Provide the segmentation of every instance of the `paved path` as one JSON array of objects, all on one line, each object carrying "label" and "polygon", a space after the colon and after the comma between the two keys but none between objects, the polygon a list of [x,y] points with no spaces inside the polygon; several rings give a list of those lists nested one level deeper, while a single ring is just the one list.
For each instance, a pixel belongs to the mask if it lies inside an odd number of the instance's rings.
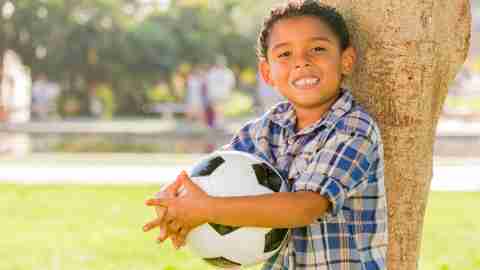
[{"label": "paved path", "polygon": [[[155,119],[135,118],[127,119],[117,119],[113,121],[105,120],[78,119],[59,121],[32,122],[16,124],[0,123],[0,132],[53,133],[85,133],[100,134],[104,133],[143,134],[180,133],[180,134],[214,132],[219,132],[234,133],[249,119],[229,119],[222,130],[210,130],[200,125],[186,121],[182,119]],[[480,121],[463,121],[456,119],[441,118],[437,127],[437,136],[456,137],[465,137],[480,136]]]},{"label": "paved path", "polygon": [[438,124],[437,129],[437,136],[440,137],[480,137],[480,121],[461,121],[457,119],[449,119],[441,118]]},{"label": "paved path", "polygon": [[[173,156],[176,161],[172,161],[172,155],[126,154],[65,154],[61,155],[41,154],[35,154],[22,159],[0,158],[0,182],[32,184],[142,184],[161,184],[173,180],[181,170],[189,167],[200,155],[177,155]],[[480,183],[478,176],[480,169],[480,159],[463,160],[440,159],[435,159],[434,176],[432,183],[432,190],[439,191],[480,191]]]},{"label": "paved path", "polygon": [[[110,184],[160,184],[175,178],[180,170],[187,167],[195,161],[198,155],[173,155],[176,161],[172,161],[172,155],[158,154],[47,154],[33,154],[23,159],[14,159],[0,156],[0,182],[29,183],[67,183]],[[193,126],[183,121],[134,119],[125,119],[112,121],[88,121],[84,120],[36,123],[35,122],[18,125],[0,124],[0,132],[67,133],[75,132],[84,133],[172,134],[176,136],[198,132],[205,133],[204,128]],[[434,177],[432,181],[432,190],[480,191],[480,180],[476,177],[480,172],[480,159],[442,159],[436,158],[434,165]],[[438,123],[437,138],[473,138],[479,141],[480,135],[480,122],[468,122],[444,119]],[[218,130],[213,132],[230,133],[238,129],[244,121],[239,120],[230,122],[225,130]]]}]

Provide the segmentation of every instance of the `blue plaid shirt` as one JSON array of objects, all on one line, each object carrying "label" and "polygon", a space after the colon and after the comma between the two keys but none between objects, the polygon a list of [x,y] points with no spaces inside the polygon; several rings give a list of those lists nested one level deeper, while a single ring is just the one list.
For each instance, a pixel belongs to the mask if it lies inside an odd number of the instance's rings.
[{"label": "blue plaid shirt", "polygon": [[248,152],[261,157],[277,168],[286,180],[289,190],[293,192],[302,191],[316,192],[330,200],[332,206],[327,213],[308,226],[290,230],[289,239],[277,254],[264,264],[263,269],[273,270],[312,269],[360,269],[365,270],[386,269],[387,233],[387,214],[384,178],[383,150],[379,128],[366,111],[357,104],[348,90],[342,89],[340,96],[323,118],[314,124],[297,132],[295,111],[290,103],[280,103],[260,118],[246,124],[233,139],[226,149]]}]

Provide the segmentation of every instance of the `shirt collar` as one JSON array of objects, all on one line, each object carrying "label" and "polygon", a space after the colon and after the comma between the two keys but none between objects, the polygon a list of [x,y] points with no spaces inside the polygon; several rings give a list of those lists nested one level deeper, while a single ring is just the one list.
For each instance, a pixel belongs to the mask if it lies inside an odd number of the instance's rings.
[{"label": "shirt collar", "polygon": [[[336,101],[325,115],[315,123],[304,129],[297,134],[305,134],[317,129],[322,126],[328,128],[332,127],[337,121],[341,117],[346,113],[352,109],[353,105],[353,97],[349,90],[341,88],[340,95]],[[290,102],[284,102],[275,107],[272,112],[270,116],[270,120],[283,128],[285,128],[294,133],[295,133],[296,117],[294,109]]]}]

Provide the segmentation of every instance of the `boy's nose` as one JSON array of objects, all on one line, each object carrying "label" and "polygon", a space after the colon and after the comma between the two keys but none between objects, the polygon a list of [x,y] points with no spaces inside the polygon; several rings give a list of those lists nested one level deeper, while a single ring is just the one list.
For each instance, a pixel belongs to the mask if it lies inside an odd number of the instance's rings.
[{"label": "boy's nose", "polygon": [[306,67],[310,67],[311,65],[309,62],[305,61],[301,63],[296,63],[295,68],[298,68],[296,69]]},{"label": "boy's nose", "polygon": [[298,56],[295,63],[295,68],[297,68],[310,67],[311,65],[310,61],[309,61],[308,57],[304,56]]}]

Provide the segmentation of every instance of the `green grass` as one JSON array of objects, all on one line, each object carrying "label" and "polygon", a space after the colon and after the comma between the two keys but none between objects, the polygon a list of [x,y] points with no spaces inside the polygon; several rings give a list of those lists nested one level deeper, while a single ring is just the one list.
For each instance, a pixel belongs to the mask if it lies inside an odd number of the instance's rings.
[{"label": "green grass", "polygon": [[419,269],[431,270],[435,269],[442,270],[480,270],[480,218],[478,208],[478,204],[480,201],[480,193],[435,192],[431,194],[428,205],[425,219],[421,258]]},{"label": "green grass", "polygon": [[[155,233],[142,233],[141,226],[153,216],[152,210],[143,205],[144,199],[157,190],[157,186],[73,186],[69,185],[47,186],[0,185],[0,222],[0,270],[55,270],[59,269],[78,270],[113,270],[134,269],[151,270],[211,269],[200,260],[184,250],[175,252],[169,243],[159,246],[154,241]],[[430,198],[426,220],[422,252],[421,269],[454,269],[469,270],[480,269],[480,218],[474,215],[480,197],[480,193],[433,193]]]},{"label": "green grass", "polygon": [[445,106],[449,108],[456,109],[463,109],[469,111],[480,112],[480,97],[473,97],[453,96],[448,96],[445,102]]},{"label": "green grass", "polygon": [[142,233],[141,226],[153,216],[152,209],[145,207],[143,203],[144,199],[155,191],[158,187],[66,186],[27,186],[1,185],[0,190],[0,213],[2,213],[0,237],[0,269],[5,270],[47,269],[55,270],[59,269],[78,270],[94,269],[103,270],[141,269],[146,270],[207,269],[202,262],[185,251],[175,252],[168,242],[163,246],[156,245],[154,233]]}]

